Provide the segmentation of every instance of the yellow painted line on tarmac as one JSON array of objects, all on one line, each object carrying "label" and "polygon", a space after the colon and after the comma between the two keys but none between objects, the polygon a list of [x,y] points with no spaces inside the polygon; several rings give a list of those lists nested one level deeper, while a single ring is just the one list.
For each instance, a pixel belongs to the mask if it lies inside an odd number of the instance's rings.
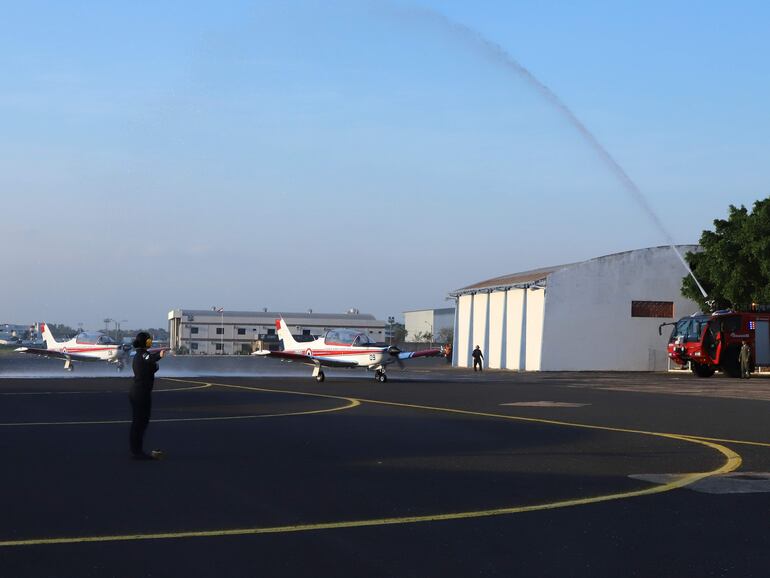
[{"label": "yellow painted line on tarmac", "polygon": [[731,444],[737,444],[754,446],[763,447],[770,447],[770,443],[753,441],[739,440],[730,439],[716,438],[684,434],[680,434],[684,437],[687,437],[692,439],[724,443]]},{"label": "yellow painted line on tarmac", "polygon": [[[219,416],[188,418],[174,418],[152,419],[151,423],[203,422],[212,421],[220,421],[254,419],[264,418],[296,416],[327,413],[349,409],[360,405],[359,401],[355,399],[321,395],[320,397],[333,397],[337,399],[343,399],[347,401],[346,405],[331,408],[272,414],[262,414],[227,416]],[[62,426],[71,425],[96,425],[119,424],[129,424],[132,420],[94,420],[90,421],[68,421],[46,422],[14,422],[0,423],[0,427]],[[178,391],[210,387],[216,384],[207,383],[202,387],[169,389],[157,391]]]},{"label": "yellow painted line on tarmac", "polygon": [[185,391],[201,389],[209,388],[213,385],[210,383],[205,383],[205,384],[197,386],[190,387],[170,388],[157,389],[153,389],[153,393]]},{"label": "yellow painted line on tarmac", "polygon": [[[213,530],[154,533],[73,537],[63,538],[42,538],[23,540],[0,541],[0,547],[19,547],[24,546],[153,540],[239,536],[263,534],[273,534],[394,525],[457,520],[515,514],[592,504],[661,493],[686,486],[706,477],[730,472],[738,468],[741,462],[740,456],[727,448],[708,442],[701,442],[684,437],[680,440],[703,444],[717,450],[726,457],[726,461],[720,468],[707,472],[685,474],[671,482],[635,491],[533,505],[461,512],[433,514],[426,515],[328,522],[294,525]],[[665,436],[679,439],[679,436],[667,435]]]},{"label": "yellow painted line on tarmac", "polygon": [[[101,391],[97,390],[88,390],[86,391],[55,391],[33,392],[4,392],[0,393],[0,396],[31,396],[54,395],[73,395],[96,394],[111,394],[115,393],[124,394],[128,391],[105,390]],[[203,389],[211,387],[211,384],[203,384],[190,387],[159,389],[154,389],[154,393],[178,391],[185,391]]]},{"label": "yellow painted line on tarmac", "polygon": [[174,532],[27,539],[0,541],[0,547],[19,547],[23,546],[152,540],[219,537],[285,533],[434,522],[507,515],[593,504],[662,493],[687,486],[707,477],[729,473],[739,468],[742,462],[740,455],[728,448],[717,443],[685,435],[573,423],[551,420],[428,406],[352,398],[312,393],[213,383],[212,385],[250,390],[343,399],[360,403],[368,403],[473,416],[488,417],[535,423],[653,436],[697,444],[713,449],[722,454],[725,460],[721,466],[711,471],[683,474],[670,482],[633,491],[524,506],[516,506],[493,509],[431,514],[426,515],[325,522],[294,525]]}]

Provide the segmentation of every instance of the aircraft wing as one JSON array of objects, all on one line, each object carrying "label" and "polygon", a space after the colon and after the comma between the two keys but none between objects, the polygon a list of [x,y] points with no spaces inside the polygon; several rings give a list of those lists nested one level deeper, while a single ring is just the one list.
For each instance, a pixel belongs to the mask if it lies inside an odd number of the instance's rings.
[{"label": "aircraft wing", "polygon": [[428,357],[437,356],[441,354],[441,349],[435,348],[425,350],[410,352],[400,352],[398,355],[398,359],[403,361],[404,360],[420,357]]},{"label": "aircraft wing", "polygon": [[331,367],[348,368],[358,367],[360,365],[355,362],[348,362],[335,360],[331,360],[326,358],[293,353],[281,351],[258,351],[251,354],[263,357],[279,358],[288,361],[297,362],[314,366],[318,365]]},{"label": "aircraft wing", "polygon": [[[165,347],[161,348],[153,348],[147,349],[147,352],[151,354],[166,351],[166,352],[171,350],[171,348],[169,347]],[[131,349],[129,355],[129,357],[133,358],[136,354],[136,350],[135,349]]]},{"label": "aircraft wing", "polygon": [[81,361],[102,361],[101,359],[76,353],[67,353],[46,349],[22,347],[14,350],[17,352],[68,360]]}]

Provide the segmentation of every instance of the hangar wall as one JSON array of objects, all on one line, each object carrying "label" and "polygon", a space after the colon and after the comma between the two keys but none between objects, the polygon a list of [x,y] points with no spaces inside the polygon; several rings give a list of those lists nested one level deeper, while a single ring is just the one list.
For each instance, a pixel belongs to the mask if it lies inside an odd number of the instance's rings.
[{"label": "hangar wall", "polygon": [[485,367],[504,369],[538,370],[541,356],[543,323],[544,318],[545,292],[541,290],[513,288],[508,290],[463,295],[458,297],[458,325],[455,330],[456,339],[455,358],[454,363],[459,367],[473,367],[471,354],[476,345],[480,345],[485,361]]},{"label": "hangar wall", "polygon": [[[638,250],[594,259],[551,273],[547,281],[548,304],[544,326],[544,341],[548,344],[544,349],[541,370],[606,370],[661,371],[667,368],[666,346],[670,328],[659,336],[658,325],[699,311],[698,305],[680,295],[681,280],[686,274],[679,259],[669,247]],[[635,301],[673,302],[673,317],[632,317],[631,303]]]},{"label": "hangar wall", "polygon": [[[480,345],[485,359],[485,367],[518,370],[629,370],[634,371],[665,370],[667,366],[666,345],[668,332],[658,335],[658,325],[698,311],[697,304],[680,296],[681,280],[685,273],[681,263],[670,247],[666,246],[619,253],[579,263],[515,274],[494,279],[464,288],[452,294],[457,299],[454,358],[453,363],[459,367],[472,367],[471,353],[475,345]],[[632,301],[663,302],[673,309],[673,316],[638,317],[632,315]],[[682,253],[698,249],[696,245],[678,246]]]}]

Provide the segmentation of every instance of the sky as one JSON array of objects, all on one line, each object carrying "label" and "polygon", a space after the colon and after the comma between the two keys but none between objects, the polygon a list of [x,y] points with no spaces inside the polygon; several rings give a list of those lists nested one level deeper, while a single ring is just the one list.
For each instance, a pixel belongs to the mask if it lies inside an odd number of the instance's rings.
[{"label": "sky", "polygon": [[[490,277],[672,242],[692,243],[733,205],[749,205],[770,195],[770,37],[765,33],[770,7],[766,2],[456,1],[227,1],[46,2],[4,3],[0,31],[0,254],[0,323],[48,322],[99,328],[106,317],[123,321],[123,327],[164,327],[170,309],[222,307],[232,310],[343,312],[354,307],[383,319],[415,309],[446,306],[449,291]],[[511,65],[519,63],[564,103],[634,182],[643,197],[636,199],[558,107]]]}]

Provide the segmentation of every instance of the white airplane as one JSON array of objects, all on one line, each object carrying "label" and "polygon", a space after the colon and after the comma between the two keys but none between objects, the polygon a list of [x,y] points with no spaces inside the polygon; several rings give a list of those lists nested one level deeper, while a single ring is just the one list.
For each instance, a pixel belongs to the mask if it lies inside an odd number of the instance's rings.
[{"label": "white airplane", "polygon": [[48,349],[29,347],[21,347],[14,350],[18,352],[56,358],[65,359],[64,370],[73,371],[73,361],[105,361],[116,365],[118,370],[122,370],[126,361],[130,357],[131,345],[123,345],[118,343],[110,337],[100,332],[84,332],[79,334],[71,340],[62,342],[57,342],[46,323],[40,323],[40,331]]},{"label": "white airplane", "polygon": [[441,349],[430,349],[413,352],[401,352],[396,346],[383,346],[373,343],[365,333],[347,329],[335,329],[327,331],[324,336],[309,342],[296,342],[285,322],[282,318],[275,321],[278,335],[283,342],[284,351],[256,351],[252,355],[277,358],[306,364],[314,367],[312,375],[319,382],[323,382],[325,377],[322,367],[355,368],[362,367],[375,372],[375,379],[383,383],[387,381],[386,367],[394,362],[403,367],[403,361],[411,358],[435,356],[441,353]]}]

